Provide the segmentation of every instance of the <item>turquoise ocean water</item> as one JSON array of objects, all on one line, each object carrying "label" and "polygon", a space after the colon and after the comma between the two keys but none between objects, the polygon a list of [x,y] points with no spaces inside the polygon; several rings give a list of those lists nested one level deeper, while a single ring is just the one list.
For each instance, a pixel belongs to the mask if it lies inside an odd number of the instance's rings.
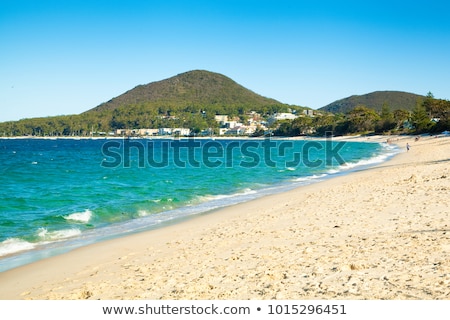
[{"label": "turquoise ocean water", "polygon": [[384,161],[398,152],[395,147],[383,144],[367,143],[300,140],[197,140],[144,139],[138,140],[14,139],[0,139],[0,272],[4,270],[91,243],[118,236],[159,227],[225,206],[250,200],[265,195],[280,192],[373,165]]}]

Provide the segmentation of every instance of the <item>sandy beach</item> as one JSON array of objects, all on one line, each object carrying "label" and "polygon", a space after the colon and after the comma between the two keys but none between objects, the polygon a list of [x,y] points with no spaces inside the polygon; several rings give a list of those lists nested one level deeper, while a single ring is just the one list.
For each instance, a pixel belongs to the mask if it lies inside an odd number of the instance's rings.
[{"label": "sandy beach", "polygon": [[[0,299],[298,299],[450,299],[450,137],[422,137],[418,142],[412,137],[398,137],[394,140],[404,151],[393,159],[378,166],[338,177],[283,193],[232,206],[174,225],[80,248],[64,254],[0,273]],[[385,141],[386,137],[372,137],[370,141]],[[412,146],[408,153],[405,148],[407,142]]]}]

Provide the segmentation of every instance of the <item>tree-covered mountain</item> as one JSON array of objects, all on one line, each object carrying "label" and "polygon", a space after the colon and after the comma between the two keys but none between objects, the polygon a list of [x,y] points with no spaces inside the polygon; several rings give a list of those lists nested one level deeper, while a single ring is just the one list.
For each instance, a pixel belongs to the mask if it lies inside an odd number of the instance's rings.
[{"label": "tree-covered mountain", "polygon": [[91,132],[107,132],[119,129],[138,129],[143,128],[180,127],[189,128],[196,132],[209,128],[219,127],[213,116],[223,114],[233,117],[239,117],[244,121],[248,112],[255,111],[264,115],[268,115],[278,112],[286,112],[290,109],[301,110],[306,108],[298,106],[291,106],[269,98],[264,97],[249,90],[224,75],[202,70],[193,70],[167,79],[138,86],[82,114],[41,118],[25,119],[18,121],[0,123],[0,135],[87,135]]},{"label": "tree-covered mountain", "polygon": [[163,107],[169,110],[181,110],[199,108],[225,108],[232,107],[243,108],[250,107],[258,109],[263,109],[267,107],[279,105],[285,105],[278,101],[261,96],[245,88],[226,76],[216,73],[200,70],[194,70],[174,76],[168,79],[138,86],[117,97],[90,110],[86,113],[113,110],[120,108],[131,108],[144,106],[150,108],[158,108]]},{"label": "tree-covered mountain", "polygon": [[348,113],[356,107],[359,106],[364,106],[379,112],[381,112],[383,105],[387,105],[392,110],[406,110],[411,111],[416,107],[417,103],[424,100],[425,96],[399,91],[377,91],[368,94],[360,95],[355,95],[335,101],[319,109],[319,110],[334,113]]},{"label": "tree-covered mountain", "polygon": [[[336,135],[376,133],[380,134],[421,133],[437,133],[450,130],[450,101],[442,99],[435,99],[430,91],[425,97],[420,96],[395,92],[388,92],[388,94],[381,94],[377,93],[362,96],[355,96],[338,101],[335,106],[349,109],[338,109],[333,113],[325,113],[312,119],[303,117],[296,119],[289,123],[282,123],[274,134],[283,135],[295,135],[313,133],[317,135]],[[406,101],[417,96],[414,107],[408,110]],[[379,110],[375,104],[383,102]],[[391,97],[391,99],[380,99],[380,97]],[[395,109],[390,106],[393,105]]]}]

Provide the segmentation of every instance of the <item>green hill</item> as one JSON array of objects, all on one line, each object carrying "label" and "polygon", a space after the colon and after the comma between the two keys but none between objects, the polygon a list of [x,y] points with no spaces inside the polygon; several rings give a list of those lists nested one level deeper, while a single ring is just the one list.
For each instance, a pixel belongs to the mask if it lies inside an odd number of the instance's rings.
[{"label": "green hill", "polygon": [[368,94],[360,95],[354,95],[331,103],[319,109],[319,110],[333,113],[346,113],[359,105],[363,105],[369,108],[375,109],[376,111],[380,112],[382,107],[385,103],[389,106],[391,110],[402,109],[411,111],[416,105],[418,100],[423,102],[425,96],[399,91],[377,91]]},{"label": "green hill", "polygon": [[189,128],[196,132],[209,128],[214,128],[219,126],[213,117],[218,114],[223,114],[235,117],[240,117],[244,120],[248,112],[255,111],[264,115],[272,114],[276,112],[286,112],[290,109],[302,110],[306,108],[295,106],[291,106],[272,99],[261,96],[245,88],[226,76],[208,71],[196,70],[180,74],[171,78],[138,86],[96,107],[78,115],[71,115],[42,118],[24,119],[19,121],[0,123],[0,135],[89,135],[91,131],[98,132],[109,132],[118,129],[133,129],[170,127],[175,128],[182,127]]},{"label": "green hill", "polygon": [[163,106],[177,110],[183,109],[188,107],[197,106],[206,108],[214,106],[224,107],[227,106],[252,106],[258,109],[266,106],[277,105],[283,105],[281,102],[261,96],[245,88],[226,76],[216,73],[200,70],[194,70],[160,81],[154,82],[144,85],[140,85],[110,100],[86,112],[96,112],[126,107],[131,108],[138,106],[145,106],[150,108]]}]

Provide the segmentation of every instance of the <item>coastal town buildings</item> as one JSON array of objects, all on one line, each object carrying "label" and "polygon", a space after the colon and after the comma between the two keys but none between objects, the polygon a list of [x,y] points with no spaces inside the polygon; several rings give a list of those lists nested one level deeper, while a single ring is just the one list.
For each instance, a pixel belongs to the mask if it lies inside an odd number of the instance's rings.
[{"label": "coastal town buildings", "polygon": [[145,128],[141,129],[118,129],[114,132],[110,135],[121,136],[151,137],[154,136],[192,136],[190,135],[207,136],[217,135],[221,136],[228,135],[234,136],[247,135],[252,135],[258,131],[269,132],[269,125],[272,129],[277,121],[291,120],[291,121],[299,117],[314,117],[314,110],[305,110],[299,115],[293,112],[281,113],[276,113],[270,116],[264,116],[255,111],[251,111],[240,117],[234,117],[224,114],[215,115],[214,119],[217,123],[218,127],[205,129],[200,132],[194,132],[189,128],[179,128],[163,127],[156,129]]}]

